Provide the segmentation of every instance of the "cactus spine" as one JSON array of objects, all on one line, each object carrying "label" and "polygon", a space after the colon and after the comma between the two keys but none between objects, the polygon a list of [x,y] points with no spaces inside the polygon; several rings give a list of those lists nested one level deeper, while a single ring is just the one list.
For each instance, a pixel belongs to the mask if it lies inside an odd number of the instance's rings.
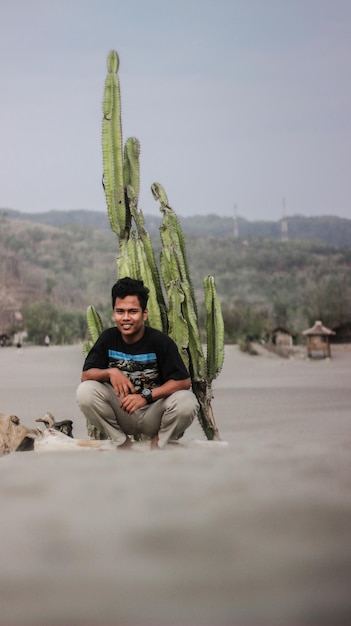
[{"label": "cactus spine", "polygon": [[[143,280],[150,290],[149,303],[149,324],[169,334],[175,341],[191,375],[193,388],[200,405],[199,420],[207,439],[220,439],[212,409],[212,382],[221,370],[224,352],[224,338],[223,319],[213,277],[205,277],[204,284],[206,314],[207,348],[206,359],[203,352],[199,329],[197,304],[188,264],[183,233],[177,216],[169,205],[166,193],[160,183],[154,183],[151,188],[155,200],[159,201],[162,220],[160,231],[162,246],[160,259],[162,283],[149,236],[145,228],[143,213],[137,208],[140,184],[139,162],[140,146],[136,138],[128,138],[123,150],[120,93],[118,74],[119,60],[116,51],[110,51],[107,60],[108,73],[105,82],[103,105],[102,139],[103,157],[103,180],[108,214],[112,230],[116,233],[119,243],[119,255],[117,259],[117,273],[119,277],[129,276]],[[88,308],[89,329],[93,339],[101,333],[101,321],[93,307]]]}]

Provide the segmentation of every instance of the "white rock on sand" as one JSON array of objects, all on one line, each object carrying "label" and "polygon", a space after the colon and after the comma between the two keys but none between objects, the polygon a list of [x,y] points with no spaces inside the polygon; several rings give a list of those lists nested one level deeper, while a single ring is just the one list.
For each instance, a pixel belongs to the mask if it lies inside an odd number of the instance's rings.
[{"label": "white rock on sand", "polygon": [[[247,356],[231,346],[226,349],[225,367],[215,386],[213,407],[222,438],[229,446],[176,448],[148,454],[105,452],[14,453],[0,459],[1,550],[0,571],[0,625],[137,625],[150,626],[257,624],[348,625],[351,621],[350,573],[351,569],[351,459],[350,381],[351,351],[333,348],[331,360],[283,359],[271,355]],[[35,419],[49,410],[58,419],[74,419],[74,437],[86,437],[85,424],[74,399],[83,358],[80,346],[51,348],[0,349],[0,412],[18,415],[24,425],[36,428]],[[185,441],[203,439],[197,423],[187,432]]]}]

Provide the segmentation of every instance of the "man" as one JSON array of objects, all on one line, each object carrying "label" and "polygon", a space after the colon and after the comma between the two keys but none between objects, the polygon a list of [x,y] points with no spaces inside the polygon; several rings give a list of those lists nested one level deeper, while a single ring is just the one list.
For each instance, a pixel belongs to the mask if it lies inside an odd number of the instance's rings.
[{"label": "man", "polygon": [[129,448],[132,444],[131,435],[145,435],[151,438],[151,449],[163,448],[170,440],[177,440],[191,424],[198,410],[197,399],[190,389],[191,380],[174,341],[165,334],[144,324],[148,317],[147,304],[149,291],[143,282],[126,277],[117,281],[112,288],[113,317],[116,326],[103,331],[85,360],[80,384],[77,391],[77,400],[82,411],[90,422],[114,441],[119,449]]}]

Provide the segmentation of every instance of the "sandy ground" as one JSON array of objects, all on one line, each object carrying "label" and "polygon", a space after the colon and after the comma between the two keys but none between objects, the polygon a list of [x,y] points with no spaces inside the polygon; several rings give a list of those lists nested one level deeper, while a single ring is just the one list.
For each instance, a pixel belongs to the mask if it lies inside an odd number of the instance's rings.
[{"label": "sandy ground", "polygon": [[[336,625],[351,625],[351,396],[350,381],[351,351],[341,347],[333,350],[331,359],[280,358],[267,353],[252,357],[231,346],[227,347],[224,369],[215,385],[213,406],[221,436],[229,446],[172,448],[158,452],[94,452],[17,453],[0,458],[1,553],[0,562],[0,625],[105,626],[115,625],[172,626]],[[0,349],[0,412],[17,414],[24,425],[33,426],[35,418],[50,410],[57,419],[74,418],[74,436],[86,437],[85,424],[74,399],[83,359],[80,346],[50,348]],[[187,431],[186,440],[203,439],[197,423]]]}]

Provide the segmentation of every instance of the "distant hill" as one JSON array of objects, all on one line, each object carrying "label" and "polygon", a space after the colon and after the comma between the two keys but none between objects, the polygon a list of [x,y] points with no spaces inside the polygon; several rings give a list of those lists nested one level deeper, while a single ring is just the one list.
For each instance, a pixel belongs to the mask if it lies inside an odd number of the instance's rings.
[{"label": "distant hill", "polygon": [[[351,220],[332,216],[305,217],[300,215],[296,215],[286,218],[289,240],[320,241],[328,245],[345,246],[351,247]],[[10,209],[0,209],[0,214],[11,218],[29,221],[57,227],[76,225],[106,230],[110,229],[109,221],[106,212],[92,211],[88,210],[50,211],[42,213],[26,213]],[[234,220],[230,217],[224,217],[214,214],[179,217],[184,233],[195,235],[205,235],[219,237],[233,237],[234,231]],[[237,221],[238,227],[238,234],[240,239],[257,238],[281,240],[281,221],[249,221],[239,217]],[[145,215],[146,227],[150,233],[157,231],[161,222],[161,216],[156,215]]]},{"label": "distant hill", "polygon": [[23,220],[43,224],[55,227],[60,227],[72,225],[88,226],[92,228],[103,229],[110,229],[110,225],[108,219],[107,212],[93,211],[81,209],[64,211],[55,210],[39,213],[26,213],[11,209],[0,209],[0,215],[10,217],[8,218]]},{"label": "distant hill", "polygon": [[[260,222],[252,223],[242,221],[241,227],[247,226],[247,235],[235,239],[232,232],[232,219],[215,216],[181,218],[191,274],[201,315],[203,315],[203,278],[209,274],[213,275],[224,310],[226,331],[231,339],[240,331],[241,335],[261,336],[264,330],[276,325],[302,330],[320,318],[330,328],[351,322],[351,259],[350,232],[351,221],[333,217],[290,218],[288,230],[296,233],[296,240],[280,241],[278,224]],[[118,254],[118,242],[104,213],[83,211],[53,212],[42,214],[27,214],[11,211],[0,211],[0,312],[18,310],[28,303],[50,301],[56,308],[83,313],[89,304],[94,304],[103,315],[106,323],[111,323],[110,289],[117,276],[116,258]],[[159,219],[151,215],[147,222],[157,261],[160,253]]]}]

